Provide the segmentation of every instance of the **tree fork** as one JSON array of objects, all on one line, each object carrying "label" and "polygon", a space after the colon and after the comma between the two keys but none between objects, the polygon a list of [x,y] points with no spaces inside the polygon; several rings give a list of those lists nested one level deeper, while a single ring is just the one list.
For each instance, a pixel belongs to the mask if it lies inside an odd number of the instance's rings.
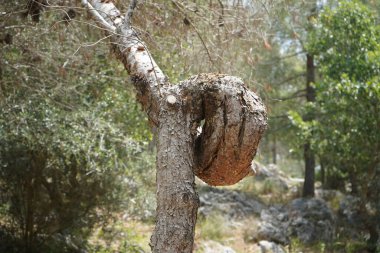
[{"label": "tree fork", "polygon": [[156,226],[152,235],[150,245],[154,253],[189,253],[193,251],[194,232],[199,201],[195,188],[194,173],[209,185],[230,185],[242,180],[251,170],[251,163],[262,135],[266,128],[267,117],[265,108],[258,96],[246,88],[240,78],[217,74],[201,74],[190,78],[176,85],[171,85],[152,57],[143,41],[139,39],[131,26],[131,18],[137,1],[133,0],[124,19],[111,1],[93,0],[81,0],[83,5],[88,9],[94,18],[111,36],[111,40],[116,50],[118,57],[123,63],[137,91],[137,98],[148,115],[149,119],[158,130],[157,157],[157,209]]}]

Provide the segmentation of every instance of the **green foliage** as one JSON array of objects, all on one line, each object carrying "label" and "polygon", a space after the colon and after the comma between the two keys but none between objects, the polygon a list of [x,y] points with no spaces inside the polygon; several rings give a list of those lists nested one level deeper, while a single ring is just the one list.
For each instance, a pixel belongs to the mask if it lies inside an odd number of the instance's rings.
[{"label": "green foliage", "polygon": [[[31,251],[40,252],[71,252],[77,248],[85,248],[93,227],[102,220],[109,219],[115,212],[125,208],[132,212],[130,199],[134,199],[133,205],[143,205],[143,198],[134,196],[148,195],[152,183],[142,189],[142,182],[152,181],[152,154],[145,155],[151,136],[146,117],[136,102],[132,91],[124,87],[126,76],[119,64],[108,60],[108,44],[98,44],[96,49],[85,45],[83,41],[97,41],[101,38],[97,32],[82,33],[86,25],[70,26],[57,22],[62,18],[62,9],[54,9],[45,17],[43,22],[36,24],[20,19],[18,15],[11,15],[13,8],[24,8],[21,2],[15,7],[10,2],[1,7],[0,26],[7,28],[0,31],[0,40],[7,34],[12,34],[13,43],[1,44],[0,61],[0,233],[10,234],[8,244],[0,246],[0,251],[11,252]],[[147,161],[144,165],[135,161],[142,157]]]},{"label": "green foliage", "polygon": [[330,246],[323,242],[319,242],[312,245],[304,245],[300,240],[296,238],[292,238],[291,241],[289,249],[289,253],[308,252],[312,253],[316,252],[321,253],[329,252],[331,251]]},{"label": "green foliage", "polygon": [[[147,234],[140,233],[133,228],[128,226],[124,219],[119,219],[119,220],[105,225],[101,228],[97,228],[98,231],[91,238],[92,243],[89,247],[89,252],[100,253],[141,253],[148,252],[146,248],[145,251],[141,245],[145,243],[145,245],[148,238]],[[135,223],[134,226],[138,226]]]},{"label": "green foliage", "polygon": [[[292,119],[302,132],[303,136],[309,137],[314,148],[327,171],[327,184],[361,197],[360,211],[367,229],[371,231],[378,229],[373,222],[379,218],[380,213],[378,197],[374,197],[374,192],[379,192],[379,186],[376,182],[380,179],[380,134],[379,130],[380,122],[380,57],[380,32],[379,27],[375,25],[375,18],[368,9],[358,2],[345,1],[340,3],[335,10],[326,9],[321,15],[320,21],[316,24],[315,31],[309,39],[309,50],[314,53],[318,60],[322,78],[315,86],[317,95],[316,101],[312,106],[315,116],[315,120],[311,124],[303,122],[301,118],[293,113]],[[371,238],[368,242],[368,247],[373,247],[373,242],[375,234],[371,232]]]},{"label": "green foliage", "polygon": [[[128,217],[151,220],[155,208],[152,137],[145,116],[135,101],[132,91],[124,85],[127,77],[121,65],[110,60],[107,41],[88,22],[84,13],[69,23],[62,22],[62,15],[67,8],[58,6],[59,1],[52,1],[38,24],[20,18],[15,12],[24,9],[26,1],[4,2],[0,8],[0,122],[0,237],[12,243],[15,250],[21,252],[28,242],[19,242],[28,231],[35,232],[33,245],[43,242],[45,252],[65,252],[77,250],[74,245],[87,246],[91,252],[140,252],[138,236],[115,226],[100,236],[112,240],[114,235],[121,242],[115,250],[103,245],[88,246],[87,240],[97,222],[105,222],[113,212],[122,207]],[[176,1],[178,6],[169,1],[160,0],[152,2],[147,1],[138,8],[134,21],[158,63],[174,83],[201,72],[221,72],[242,77],[247,85],[263,95],[269,111],[270,127],[260,149],[261,159],[269,162],[272,152],[280,157],[277,162],[290,174],[295,175],[300,163],[289,162],[301,157],[299,152],[288,153],[290,147],[310,141],[325,164],[330,181],[338,182],[341,189],[351,181],[355,181],[372,214],[380,211],[379,190],[379,112],[379,34],[375,15],[356,1],[344,1],[336,9],[325,9],[317,21],[316,1],[266,1],[262,3],[250,2],[253,6],[220,6],[219,1]],[[304,105],[304,59],[299,56],[304,44],[307,51],[315,53],[322,79],[315,86],[318,94],[316,103]],[[201,237],[222,241],[228,228],[223,225],[223,217],[214,216],[200,222]],[[254,194],[269,194],[277,202],[287,200],[275,181],[267,180],[261,183],[247,183],[244,188]],[[304,122],[301,115],[312,114],[316,120]],[[13,38],[12,44],[2,42],[9,33]],[[313,29],[307,44],[302,42]],[[324,252],[322,243],[315,252]],[[185,16],[193,25],[184,24]],[[4,249],[0,244],[0,251],[11,252],[8,248]],[[34,224],[26,228],[26,220]],[[338,209],[339,204],[337,199],[333,206]],[[124,238],[114,231],[127,234]],[[377,7],[376,1],[366,1]],[[336,8],[334,1],[326,1]]]},{"label": "green foliage", "polygon": [[[379,165],[380,134],[378,130],[380,115],[379,107],[380,99],[380,85],[379,81],[380,67],[379,57],[372,57],[380,53],[380,34],[379,29],[374,22],[374,17],[364,6],[357,2],[342,2],[336,10],[326,9],[321,15],[320,20],[310,40],[309,49],[317,55],[323,78],[316,86],[317,96],[314,108],[317,114],[317,118],[312,124],[312,135],[314,147],[330,169],[337,168],[343,178],[354,175],[360,182],[361,175],[367,175],[360,172],[365,171],[371,175],[376,174],[376,169]],[[305,136],[310,133],[309,129],[298,117],[298,124]]]},{"label": "green foliage", "polygon": [[379,60],[380,52],[380,30],[375,24],[375,16],[362,4],[356,1],[341,1],[337,9],[332,10],[328,8],[321,13],[319,21],[315,26],[315,30],[310,35],[308,48],[309,52],[316,55],[321,67],[322,74],[334,80],[339,80],[344,73],[351,81],[365,81],[375,75],[380,74],[380,64]]},{"label": "green foliage", "polygon": [[380,102],[380,83],[378,78],[375,78],[365,83],[353,82],[347,79],[342,79],[341,82],[331,85],[322,84],[318,85],[318,92],[317,105],[321,115],[318,120],[317,127],[316,138],[321,141],[315,145],[323,156],[328,156],[328,154],[334,154],[329,163],[330,165],[341,166],[345,169],[352,169],[353,165],[357,169],[376,166],[378,155],[377,148],[380,144],[380,135],[378,128],[380,121],[380,111],[378,106]]},{"label": "green foliage", "polygon": [[[129,185],[124,180],[127,159],[140,148],[138,143],[126,135],[120,124],[113,122],[106,115],[112,114],[112,110],[108,107],[106,114],[103,107],[107,101],[100,100],[89,107],[77,105],[75,111],[64,110],[55,104],[38,97],[23,99],[10,96],[1,103],[2,109],[0,116],[0,185],[4,205],[7,209],[7,213],[13,220],[12,224],[18,226],[21,234],[29,234],[33,237],[28,240],[34,244],[24,245],[32,248],[41,236],[49,236],[59,233],[75,233],[76,229],[89,228],[100,219],[102,215],[107,215],[120,207],[120,199],[127,193],[126,189]],[[86,236],[85,230],[81,230],[81,236]],[[23,224],[31,222],[29,227]]]},{"label": "green foliage", "polygon": [[342,242],[335,242],[333,245],[334,250],[341,251],[349,253],[364,252],[366,251],[367,247],[367,246],[365,243],[365,242],[353,240],[348,240],[350,241]]},{"label": "green foliage", "polygon": [[313,108],[315,107],[311,104],[307,105],[309,106],[306,106],[300,110],[302,112],[290,111],[288,112],[288,116],[290,120],[291,124],[297,128],[297,130],[296,134],[298,138],[297,139],[299,145],[303,144],[306,141],[310,141],[311,138],[313,134],[313,130],[315,129],[315,121],[306,121],[302,118],[301,113],[311,115],[309,114],[314,112]]}]

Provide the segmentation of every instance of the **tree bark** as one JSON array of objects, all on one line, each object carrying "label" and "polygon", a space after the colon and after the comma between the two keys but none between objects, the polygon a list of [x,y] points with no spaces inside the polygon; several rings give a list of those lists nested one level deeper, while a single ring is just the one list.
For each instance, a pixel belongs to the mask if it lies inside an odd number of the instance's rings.
[{"label": "tree bark", "polygon": [[[378,224],[374,218],[370,216],[370,218],[369,218],[372,222],[367,225],[367,226],[369,233],[369,237],[367,241],[367,249],[369,253],[376,253],[378,248],[378,243],[380,235],[379,236],[378,228]],[[372,220],[370,219],[373,218]]]},{"label": "tree bark", "polygon": [[34,219],[34,205],[33,203],[35,195],[34,186],[34,168],[31,168],[32,176],[26,180],[25,185],[25,199],[26,197],[25,218],[24,239],[25,253],[32,253],[33,251],[33,247]]},{"label": "tree bark", "polygon": [[[314,197],[315,193],[314,185],[315,181],[315,156],[314,152],[311,147],[310,141],[306,141],[304,145],[304,153],[305,171],[305,175],[303,189],[303,197]],[[313,83],[315,83],[315,75],[314,56],[310,54],[307,54],[306,69],[307,67],[306,80],[306,96],[307,102],[315,102],[315,90],[312,86]],[[310,114],[306,114],[304,118],[305,121],[311,121],[314,117]]]},{"label": "tree bark", "polygon": [[267,120],[265,107],[258,96],[246,88],[241,79],[221,74],[201,74],[193,77],[176,85],[171,85],[150,54],[146,46],[138,37],[130,25],[130,18],[133,10],[130,6],[125,20],[121,17],[120,13],[113,3],[99,0],[82,0],[82,4],[87,7],[100,25],[110,34],[116,53],[130,75],[133,84],[137,92],[137,98],[148,115],[150,121],[158,130],[157,157],[157,210],[156,225],[150,243],[153,253],[189,253],[193,251],[194,232],[199,201],[195,188],[194,174],[210,185],[228,185],[236,183],[249,174],[252,160],[255,155],[260,140],[266,127]]},{"label": "tree bark", "polygon": [[307,142],[304,146],[304,150],[305,170],[305,175],[303,189],[303,197],[314,197],[315,193],[314,185],[315,179],[315,169],[314,171],[315,165],[315,161],[314,154],[310,146],[310,142]]},{"label": "tree bark", "polygon": [[326,169],[324,159],[320,157],[319,161],[320,159],[321,175],[321,180],[322,188],[325,189],[326,189]]},{"label": "tree bark", "polygon": [[157,215],[156,226],[151,241],[152,252],[166,252],[170,253],[181,252],[192,252],[195,225],[199,200],[195,188],[193,168],[194,166],[194,158],[192,150],[194,141],[192,137],[190,125],[192,120],[183,109],[181,106],[164,103],[160,110],[159,120],[160,124],[158,133],[157,156]]}]

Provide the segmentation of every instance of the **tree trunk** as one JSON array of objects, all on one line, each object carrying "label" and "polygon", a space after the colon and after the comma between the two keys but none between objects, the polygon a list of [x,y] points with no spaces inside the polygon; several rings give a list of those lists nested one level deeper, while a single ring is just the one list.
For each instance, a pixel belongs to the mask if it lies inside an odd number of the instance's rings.
[{"label": "tree trunk", "polygon": [[[131,77],[132,82],[137,92],[137,98],[146,112],[152,125],[158,129],[157,156],[157,209],[156,226],[152,236],[150,245],[154,253],[189,253],[193,251],[194,232],[199,202],[194,183],[194,174],[210,185],[230,185],[239,181],[250,173],[252,160],[256,153],[257,147],[266,127],[267,118],[265,108],[258,96],[246,88],[243,82],[238,78],[220,74],[201,74],[193,77],[176,85],[171,85],[150,54],[146,46],[138,37],[130,25],[130,19],[137,0],[133,0],[125,19],[121,19],[121,14],[112,2],[105,2],[101,0],[82,1],[83,5],[88,8],[91,14],[108,33],[113,35],[111,39],[117,54]],[[201,121],[205,122],[202,127]]]},{"label": "tree trunk", "polygon": [[322,188],[325,189],[326,189],[326,172],[325,163],[322,157],[321,159],[320,157],[321,176],[321,180]]},{"label": "tree trunk", "polygon": [[350,185],[351,183],[351,190],[350,194],[355,195],[359,195],[359,191],[358,186],[359,188],[357,177],[357,173],[355,168],[353,168],[349,170],[349,176],[348,174]]},{"label": "tree trunk", "polygon": [[314,167],[315,169],[315,163],[314,154],[310,147],[310,143],[306,143],[305,145],[304,143],[304,150],[305,170],[305,175],[303,189],[303,197],[314,197],[314,193],[315,189],[314,188],[315,176],[315,172]]},{"label": "tree trunk", "polygon": [[32,172],[30,177],[26,179],[25,186],[25,199],[26,197],[25,218],[24,239],[25,253],[32,253],[33,251],[33,244],[34,222],[34,203],[33,205],[34,199],[34,187],[33,182],[35,178],[34,177],[34,168],[31,168]]},{"label": "tree trunk", "polygon": [[378,224],[375,219],[373,219],[371,224],[368,225],[369,234],[370,236],[367,241],[367,249],[369,253],[376,253],[378,248],[379,235],[378,228]]},{"label": "tree trunk", "polygon": [[[304,144],[304,152],[305,172],[305,176],[303,188],[303,197],[314,197],[315,193],[314,194],[315,170],[315,156],[309,141]],[[315,72],[314,59],[313,55],[307,54],[307,59],[306,66],[307,70],[306,77],[306,96],[307,102],[315,102],[315,91],[311,84],[315,82]],[[305,121],[311,121],[314,117],[310,114],[306,114],[304,118]]]},{"label": "tree trunk", "polygon": [[194,143],[190,128],[191,120],[181,106],[172,106],[169,104],[164,104],[160,111],[159,119],[160,123],[158,135],[157,154],[157,217],[156,226],[151,241],[152,252],[165,252],[169,253],[182,252],[192,252],[193,244],[194,232],[198,206],[198,196],[195,190],[193,167],[194,167],[193,144]]}]

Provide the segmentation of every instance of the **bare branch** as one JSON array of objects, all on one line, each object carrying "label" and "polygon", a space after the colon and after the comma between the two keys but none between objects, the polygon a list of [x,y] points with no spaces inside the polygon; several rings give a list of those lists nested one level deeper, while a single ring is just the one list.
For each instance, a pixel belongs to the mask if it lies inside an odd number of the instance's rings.
[{"label": "bare branch", "polygon": [[301,77],[303,77],[307,74],[303,72],[304,73],[300,73],[296,75],[289,77],[277,83],[274,83],[273,86],[278,86],[289,82],[297,79]]},{"label": "bare branch", "polygon": [[131,0],[131,2],[129,6],[128,10],[125,16],[125,20],[124,24],[126,27],[130,27],[131,25],[131,19],[133,15],[134,9],[136,8],[137,4],[137,0]]},{"label": "bare branch", "polygon": [[116,27],[105,20],[101,14],[100,14],[98,10],[97,10],[86,0],[81,0],[83,6],[87,8],[93,16],[96,21],[104,28],[108,30],[113,32],[116,31]]},{"label": "bare branch", "polygon": [[[211,64],[214,65],[215,65],[208,48],[206,45],[205,40],[204,42],[203,38],[197,28],[193,23],[192,21],[188,20],[191,26],[192,26],[200,40],[203,46],[204,47],[209,59]],[[186,17],[186,13],[181,9],[179,5],[176,1],[172,0],[172,2],[181,13]]]},{"label": "bare branch", "polygon": [[[145,44],[138,36],[132,27],[125,25],[125,19],[121,16],[119,11],[112,1],[106,2],[99,0],[81,0],[83,5],[89,9],[94,19],[104,27],[108,27],[107,32],[112,35],[111,40],[118,58],[122,61],[131,78],[132,82],[136,89],[138,99],[147,113],[150,120],[154,125],[158,125],[158,116],[159,102],[161,95],[160,88],[168,84],[167,78],[155,62]],[[130,7],[130,14],[135,7],[137,1],[133,0]]]},{"label": "bare branch", "polygon": [[89,43],[81,44],[70,57],[70,58],[67,59],[62,66],[64,68],[66,68],[67,64],[69,63],[70,59],[74,57],[79,50],[84,47],[90,47],[94,46],[98,44],[104,40],[105,40],[111,37],[113,35],[109,35],[100,39],[95,42]]},{"label": "bare branch", "polygon": [[220,6],[221,8],[221,12],[223,16],[224,13],[224,6],[221,0],[218,0]]}]

